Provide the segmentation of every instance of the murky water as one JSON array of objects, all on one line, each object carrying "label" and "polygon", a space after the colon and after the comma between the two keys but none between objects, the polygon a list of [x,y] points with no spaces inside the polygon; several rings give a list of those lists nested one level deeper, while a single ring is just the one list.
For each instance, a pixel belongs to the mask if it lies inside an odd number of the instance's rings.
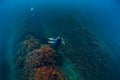
[{"label": "murky water", "polygon": [[[119,33],[120,34],[120,27],[119,19],[120,19],[120,14],[119,8],[120,9],[119,3],[115,0],[113,2],[112,0],[103,0],[94,1],[94,0],[74,0],[74,1],[70,0],[70,1],[39,1],[39,0],[34,1],[33,0],[25,1],[23,0],[14,1],[14,0],[5,0],[0,2],[0,80],[13,80],[15,78],[14,65],[14,56],[17,53],[13,53],[14,51],[17,47],[16,47],[20,42],[25,39],[25,36],[33,34],[36,37],[36,36],[41,36],[44,37],[46,40],[48,37],[57,37],[59,34],[62,34],[65,41],[67,43],[66,46],[62,46],[62,48],[60,49],[61,53],[69,53],[69,54],[62,55],[64,59],[64,65],[62,68],[65,71],[65,74],[70,73],[68,75],[74,75],[70,77],[70,80],[95,80],[96,78],[99,79],[99,78],[101,74],[105,74],[100,72],[96,72],[96,74],[94,73],[94,71],[103,70],[102,67],[97,67],[99,65],[101,66],[102,63],[98,64],[92,60],[96,59],[95,56],[99,52],[102,56],[105,54],[106,57],[106,54],[109,55],[107,56],[106,59],[110,56],[111,59],[107,59],[110,60],[110,64],[109,61],[106,60],[106,66],[108,64],[114,67],[110,67],[104,70],[112,70],[110,71],[111,74],[106,74],[104,77],[103,75],[101,76],[101,79],[108,79],[108,77],[105,77],[105,76],[111,76],[112,75],[113,77],[108,80],[119,80],[119,71],[120,71],[119,66],[120,66],[119,61],[120,54],[119,48],[120,48],[120,41]],[[101,51],[99,49],[98,52],[95,52],[96,50],[91,50],[93,48],[89,48],[94,46],[89,43],[89,40],[92,41],[92,38],[89,38],[89,36],[87,36],[87,34],[83,34],[80,27],[79,26],[82,26],[84,29],[88,31],[94,36],[95,36],[96,40],[98,40],[98,43],[100,47],[102,47],[105,50],[106,53],[101,54],[102,53],[102,50]],[[91,53],[91,55],[85,55],[81,53]],[[18,40],[18,44],[15,42],[17,39],[20,39],[21,36],[21,40]],[[90,72],[91,72],[91,74],[95,74],[96,77],[90,75]],[[85,78],[85,73],[88,78]],[[88,69],[83,67],[90,67]],[[88,46],[86,46],[88,42],[89,44]],[[84,60],[84,61],[78,61],[78,60]],[[81,59],[82,57],[84,57],[84,59]],[[87,60],[88,60],[88,65],[87,65]],[[86,62],[86,64],[84,64],[84,61]],[[94,66],[89,66],[89,65],[94,65]],[[89,51],[87,52],[86,51],[89,49]],[[76,50],[76,52],[72,50]],[[102,62],[98,60],[98,62]],[[85,48],[86,47],[86,50],[84,50]],[[86,41],[86,44],[84,43]],[[89,58],[89,59],[86,59],[86,58]],[[80,67],[77,67],[77,66],[80,66]],[[93,67],[96,69],[93,69]],[[91,78],[91,79],[88,79],[88,78]],[[74,33],[72,34],[72,32]],[[38,39],[40,39],[40,37]],[[42,45],[43,43],[41,43]],[[15,44],[15,46],[13,44]],[[67,49],[69,49],[68,51]],[[69,50],[71,50],[70,52]],[[77,51],[78,53],[76,53]],[[77,64],[77,62],[79,63]],[[80,62],[81,64],[79,64]],[[83,30],[84,33],[84,30]],[[79,34],[80,31],[80,34]],[[81,36],[84,35],[84,36]],[[85,38],[85,39],[82,39]],[[113,69],[110,69],[113,68]],[[100,74],[97,74],[100,73]],[[32,10],[31,9],[32,8]],[[83,42],[82,41],[83,40]]]}]

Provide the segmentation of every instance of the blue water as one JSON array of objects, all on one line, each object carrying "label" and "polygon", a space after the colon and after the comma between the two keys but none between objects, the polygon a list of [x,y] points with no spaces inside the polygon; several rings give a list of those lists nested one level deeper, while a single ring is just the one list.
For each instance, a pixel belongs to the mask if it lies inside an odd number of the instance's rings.
[{"label": "blue water", "polygon": [[[119,37],[120,31],[120,1],[118,0],[65,0],[67,1],[63,0],[43,0],[45,1],[39,0],[1,0],[0,3],[0,80],[10,80],[5,77],[10,77],[9,75],[11,68],[10,63],[11,65],[12,57],[10,53],[10,50],[8,50],[10,47],[11,42],[13,38],[14,33],[16,33],[16,29],[18,29],[21,27],[16,26],[16,23],[21,23],[23,18],[24,18],[24,13],[29,12],[31,7],[35,8],[33,13],[31,13],[34,17],[34,13],[37,13],[38,10],[41,11],[41,23],[45,21],[43,20],[49,19],[53,19],[57,16],[60,15],[58,16],[68,15],[68,14],[72,15],[81,22],[81,24],[92,32],[101,42],[102,43],[104,43],[105,47],[110,51],[115,61],[120,65],[119,62],[120,58],[120,50],[119,52],[120,46],[120,35]],[[11,58],[8,57],[10,56]]]}]

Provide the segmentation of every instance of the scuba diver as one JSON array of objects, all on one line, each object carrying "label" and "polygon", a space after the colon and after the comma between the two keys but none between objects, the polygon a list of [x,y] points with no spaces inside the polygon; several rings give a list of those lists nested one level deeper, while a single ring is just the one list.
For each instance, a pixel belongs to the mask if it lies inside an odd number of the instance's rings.
[{"label": "scuba diver", "polygon": [[49,41],[47,42],[54,45],[52,46],[56,49],[58,49],[58,47],[59,47],[61,43],[65,45],[65,43],[62,37],[60,36],[56,37],[58,38],[48,38]]}]

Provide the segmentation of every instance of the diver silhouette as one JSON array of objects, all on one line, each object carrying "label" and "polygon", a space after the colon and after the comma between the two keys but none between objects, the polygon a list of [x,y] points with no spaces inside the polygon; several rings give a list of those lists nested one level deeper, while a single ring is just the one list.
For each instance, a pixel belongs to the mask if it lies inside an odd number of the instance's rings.
[{"label": "diver silhouette", "polygon": [[54,49],[58,50],[57,49],[59,48],[60,44],[64,44],[65,46],[65,43],[62,37],[60,36],[56,37],[58,38],[48,38],[48,43],[53,44]]}]

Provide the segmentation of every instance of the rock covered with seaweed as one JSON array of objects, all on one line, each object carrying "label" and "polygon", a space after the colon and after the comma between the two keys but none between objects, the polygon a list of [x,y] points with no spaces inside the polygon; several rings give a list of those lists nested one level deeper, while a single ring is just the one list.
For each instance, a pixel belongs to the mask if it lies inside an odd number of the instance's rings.
[{"label": "rock covered with seaweed", "polygon": [[[85,80],[103,80],[108,79],[111,77],[109,76],[114,76],[115,79],[115,77],[114,72],[115,74],[115,69],[112,68],[115,67],[115,63],[112,59],[111,55],[107,50],[106,51],[104,46],[100,44],[99,40],[87,29],[77,20],[71,15],[67,15],[63,17],[59,17],[55,18],[56,19],[47,23],[46,28],[51,28],[49,29],[50,31],[48,32],[52,34],[50,35],[57,35],[62,34],[66,43],[67,44],[63,46],[65,47],[61,47],[60,49],[64,54],[73,64],[76,68],[78,72],[82,75]],[[57,29],[55,28],[57,25]],[[47,35],[49,35],[48,33]]]},{"label": "rock covered with seaweed", "polygon": [[[63,73],[61,73],[65,71],[60,71],[60,69],[58,68],[62,67],[58,65],[56,57],[57,57],[56,52],[51,47],[47,46],[40,46],[47,40],[44,38],[48,37],[47,38],[51,36],[57,36],[61,34],[62,34],[64,39],[66,43],[66,45],[60,47],[59,50],[64,54],[65,58],[68,58],[76,69],[76,70],[69,68],[73,71],[77,71],[77,73],[80,77],[80,74],[84,79],[85,80],[101,80],[110,79],[108,78],[112,75],[113,76],[114,72],[113,68],[115,65],[109,53],[105,50],[103,46],[101,46],[99,42],[93,34],[82,26],[79,21],[76,20],[73,16],[69,15],[66,15],[62,17],[57,16],[51,20],[46,20],[46,23],[38,26],[36,22],[33,22],[37,20],[34,20],[28,17],[29,20],[22,25],[23,27],[20,32],[17,40],[15,41],[18,41],[18,45],[14,47],[16,47],[15,51],[14,49],[15,57],[15,69],[16,75],[18,80],[31,80],[36,79],[34,80],[39,80],[40,78],[44,80],[44,79],[48,79],[48,76],[51,76],[51,79],[55,80],[54,79],[56,76],[57,74],[58,80],[66,80]],[[43,55],[44,50],[45,48],[47,52],[48,51],[46,55],[45,54]],[[81,80],[81,78],[73,79],[72,78],[69,80]],[[39,21],[39,18],[37,18],[38,20],[36,21]],[[31,34],[33,36],[28,36]],[[49,55],[49,51],[50,49],[50,53]],[[65,63],[65,65],[69,65],[67,64]],[[65,73],[69,73],[69,71]],[[46,75],[47,77],[43,77]],[[67,66],[68,68],[70,67],[68,66]],[[52,54],[52,58],[51,56]]]},{"label": "rock covered with seaweed", "polygon": [[[41,45],[41,48],[37,50],[34,50],[34,51],[30,53],[31,54],[27,56],[26,63],[27,68],[26,69],[30,68],[30,73],[33,73],[34,80],[50,80],[48,79],[53,80],[66,80],[64,76],[60,70],[59,70],[57,66],[58,66],[56,62],[57,62],[56,59],[56,55],[54,50],[47,45],[43,45],[42,47]],[[31,80],[33,80],[32,78]]]},{"label": "rock covered with seaweed", "polygon": [[20,48],[22,49],[18,49],[17,55],[15,61],[15,66],[16,80],[67,80],[62,72],[59,68],[59,65],[57,65],[57,60],[56,62],[57,55],[54,49],[53,50],[50,46],[46,45],[43,45],[39,48],[38,49],[39,45],[39,41],[33,37],[29,37],[27,40],[23,41]]}]

